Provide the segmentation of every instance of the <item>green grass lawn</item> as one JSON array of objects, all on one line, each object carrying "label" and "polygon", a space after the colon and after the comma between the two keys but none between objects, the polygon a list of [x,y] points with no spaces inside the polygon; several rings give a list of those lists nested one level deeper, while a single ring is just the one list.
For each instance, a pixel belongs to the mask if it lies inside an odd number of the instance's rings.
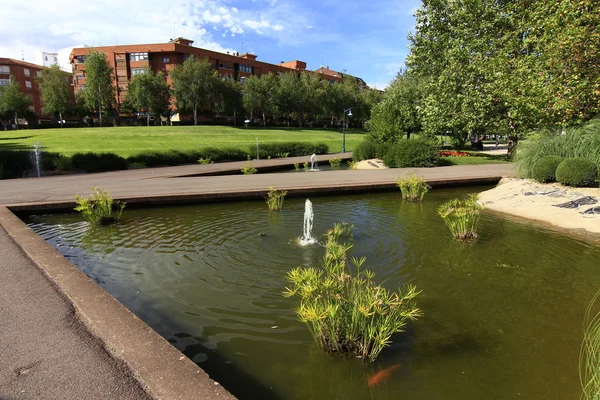
[{"label": "green grass lawn", "polygon": [[[92,128],[36,129],[13,131],[0,131],[0,150],[30,150],[37,141],[45,151],[54,152],[69,155],[80,152],[113,153],[126,157],[143,151],[196,150],[207,147],[234,147],[247,151],[258,142],[297,142],[326,143],[331,153],[342,152],[342,130],[301,129],[297,128],[249,128],[218,126],[174,126],[170,127],[114,127]],[[365,137],[365,130],[349,129],[346,133],[346,150],[350,151]]]},{"label": "green grass lawn", "polygon": [[502,155],[481,155],[483,156],[469,157],[441,157],[442,165],[448,166],[453,165],[463,165],[486,164],[499,164],[508,163],[506,156]]}]

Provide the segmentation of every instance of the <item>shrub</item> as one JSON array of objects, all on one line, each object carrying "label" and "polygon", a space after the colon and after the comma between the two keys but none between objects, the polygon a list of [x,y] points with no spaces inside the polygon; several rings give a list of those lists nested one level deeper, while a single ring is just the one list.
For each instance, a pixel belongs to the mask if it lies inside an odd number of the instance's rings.
[{"label": "shrub", "polygon": [[378,144],[374,142],[366,139],[361,142],[354,148],[352,157],[354,161],[360,161],[375,158],[377,157]]},{"label": "shrub", "polygon": [[583,392],[581,399],[588,400],[595,400],[600,398],[600,312],[597,311],[600,292],[597,292],[590,302],[586,311],[584,322],[584,335],[579,358],[579,374]]},{"label": "shrub", "polygon": [[538,133],[532,137],[519,143],[519,149],[515,155],[516,168],[519,176],[523,178],[533,178],[533,168],[537,161],[545,156],[558,156],[564,158],[584,158],[593,162],[600,169],[600,119],[595,119],[582,126],[568,129],[565,134],[561,134],[561,131]]},{"label": "shrub", "polygon": [[392,145],[383,158],[385,165],[391,168],[422,167],[434,167],[440,163],[439,150],[439,142],[426,137],[421,137],[413,139],[401,141]]},{"label": "shrub", "polygon": [[[266,159],[270,157],[278,157],[287,154],[287,156],[304,156],[314,154],[326,154],[330,151],[328,145],[324,143],[317,143],[317,144],[302,142],[267,142],[263,143],[259,143],[258,156],[261,158]],[[256,153],[256,145],[251,145],[249,153],[255,155]]]},{"label": "shrub", "polygon": [[569,159],[566,159],[559,164],[556,170],[556,180],[565,185],[578,187],[582,187],[594,185],[598,175],[598,171],[596,165],[591,161],[584,158],[573,158]]},{"label": "shrub", "polygon": [[417,177],[409,174],[405,177],[399,178],[397,184],[401,191],[402,197],[404,200],[413,201],[421,201],[426,193],[429,191],[430,187],[421,177]]},{"label": "shrub", "polygon": [[291,284],[284,293],[285,297],[300,296],[300,301],[295,311],[301,321],[306,324],[315,342],[322,350],[333,353],[352,353],[366,361],[374,361],[383,348],[389,345],[391,335],[396,332],[403,332],[408,320],[414,320],[423,314],[414,304],[414,298],[419,294],[413,286],[407,286],[406,290],[389,291],[373,281],[375,273],[363,268],[365,258],[349,260],[353,267],[348,266],[347,251],[353,246],[337,242],[346,228],[338,228],[340,235],[328,234],[325,246],[326,251],[319,268],[296,268],[287,273],[287,279]]},{"label": "shrub", "polygon": [[358,162],[356,161],[348,161],[348,169],[351,170],[356,170],[357,168],[357,166]]},{"label": "shrub", "polygon": [[558,156],[544,156],[537,161],[534,165],[531,172],[531,177],[535,180],[541,183],[554,182],[556,179],[556,170],[558,166],[563,160],[563,158]]},{"label": "shrub", "polygon": [[266,196],[266,200],[268,207],[270,211],[278,211],[282,209],[284,199],[288,191],[279,191],[272,187],[271,187],[268,192]]},{"label": "shrub", "polygon": [[94,225],[104,225],[112,223],[121,218],[121,216],[126,202],[118,202],[114,203],[119,206],[119,210],[117,218],[112,217],[113,200],[108,191],[95,187],[89,198],[85,198],[78,195],[75,196],[77,205],[74,210],[75,210],[81,213],[85,220]]},{"label": "shrub", "polygon": [[203,165],[215,163],[209,158],[200,158],[196,161],[200,164]]},{"label": "shrub", "polygon": [[30,153],[26,151],[15,151],[5,150],[0,152],[0,165],[2,165],[2,173],[0,174],[0,178],[4,179],[13,178],[20,178],[26,175],[31,170],[34,168],[30,157]]},{"label": "shrub", "polygon": [[103,172],[108,171],[123,170],[127,169],[127,160],[124,158],[112,153],[104,153],[98,154],[90,152],[86,153],[77,153],[72,156],[72,164],[74,169],[83,170],[87,172]]},{"label": "shrub", "polygon": [[477,236],[476,232],[482,208],[477,202],[477,194],[470,194],[468,198],[464,200],[458,199],[453,199],[441,205],[438,209],[438,213],[442,218],[447,226],[453,234],[454,238],[462,240],[474,240]]},{"label": "shrub", "polygon": [[300,164],[298,163],[294,163],[294,167],[296,171],[299,171],[300,169]]}]

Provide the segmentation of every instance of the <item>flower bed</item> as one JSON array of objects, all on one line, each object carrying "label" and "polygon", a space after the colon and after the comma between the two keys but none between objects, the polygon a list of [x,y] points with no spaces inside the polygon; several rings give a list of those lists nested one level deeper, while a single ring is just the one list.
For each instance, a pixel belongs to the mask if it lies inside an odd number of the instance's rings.
[{"label": "flower bed", "polygon": [[469,157],[478,156],[478,154],[460,151],[450,150],[441,150],[443,151],[439,151],[439,156],[442,157]]}]

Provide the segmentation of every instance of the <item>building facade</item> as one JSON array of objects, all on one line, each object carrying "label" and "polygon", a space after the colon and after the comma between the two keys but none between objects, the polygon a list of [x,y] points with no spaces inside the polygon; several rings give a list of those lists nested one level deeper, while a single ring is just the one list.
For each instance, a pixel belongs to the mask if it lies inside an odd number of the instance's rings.
[{"label": "building facade", "polygon": [[[21,91],[31,99],[31,104],[28,110],[34,113],[39,122],[52,121],[52,116],[47,116],[44,109],[39,87],[38,80],[42,76],[42,71],[48,67],[8,58],[0,58],[0,86],[2,86],[10,84],[10,77],[13,76],[20,87]],[[72,88],[72,79],[70,74],[65,71],[65,76]]]},{"label": "building facade", "polygon": [[145,68],[150,68],[154,73],[161,71],[165,76],[168,84],[172,87],[171,72],[177,65],[182,64],[188,57],[193,56],[199,59],[207,59],[218,72],[221,77],[229,77],[240,82],[249,76],[271,73],[284,73],[292,70],[297,71],[303,71],[306,67],[306,63],[299,61],[294,61],[277,65],[258,61],[257,56],[249,53],[241,54],[237,53],[233,54],[217,52],[192,46],[193,41],[182,38],[176,38],[167,43],[131,45],[107,46],[92,48],[74,48],[70,55],[70,62],[73,68],[73,80],[76,93],[86,87],[86,73],[85,58],[93,51],[98,51],[105,54],[109,65],[114,69],[114,84],[116,88],[116,101],[120,106],[125,101],[129,80],[135,75],[143,72]]}]

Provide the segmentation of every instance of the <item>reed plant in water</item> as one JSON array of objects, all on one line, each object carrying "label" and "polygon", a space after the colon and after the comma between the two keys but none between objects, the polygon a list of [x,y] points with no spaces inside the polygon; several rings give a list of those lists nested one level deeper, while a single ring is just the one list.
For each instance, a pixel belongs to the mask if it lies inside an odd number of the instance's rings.
[{"label": "reed plant in water", "polygon": [[454,238],[462,240],[474,240],[477,236],[477,228],[481,212],[483,208],[477,201],[477,194],[469,194],[467,199],[453,199],[441,205],[438,209],[438,213],[442,218],[447,226],[453,234]]},{"label": "reed plant in water", "polygon": [[356,170],[357,168],[357,166],[358,162],[356,161],[349,161],[347,162],[349,167],[347,168],[350,170]]},{"label": "reed plant in water", "polygon": [[266,202],[270,211],[280,211],[282,208],[284,199],[288,191],[279,191],[272,187],[270,187],[268,192],[266,196]]},{"label": "reed plant in water", "polygon": [[241,172],[245,175],[249,175],[256,174],[257,170],[254,166],[254,165],[249,159],[244,165],[244,166],[241,170]]},{"label": "reed plant in water", "polygon": [[309,162],[307,160],[303,165],[305,173],[306,172],[308,172],[310,168]]},{"label": "reed plant in water", "polygon": [[295,171],[299,171],[300,169],[300,164],[298,163],[294,163],[294,165]]},{"label": "reed plant in water", "polygon": [[600,311],[597,310],[597,302],[600,297],[600,292],[597,292],[588,306],[585,316],[584,323],[584,335],[579,358],[579,373],[582,390],[582,394],[581,398],[585,400],[596,400],[600,399]]},{"label": "reed plant in water", "polygon": [[285,298],[297,296],[301,299],[295,310],[300,321],[306,324],[315,342],[322,350],[332,353],[351,354],[370,362],[374,361],[383,348],[389,345],[392,333],[404,331],[407,320],[414,320],[422,315],[413,300],[419,293],[413,285],[394,291],[389,291],[374,281],[375,273],[363,267],[366,261],[365,257],[348,259],[347,254],[353,245],[337,241],[345,229],[340,227],[328,233],[325,248],[326,252],[319,267],[295,268],[288,273],[287,279],[291,284],[284,293]]},{"label": "reed plant in water", "polygon": [[423,178],[419,177],[410,174],[404,177],[398,177],[397,184],[401,191],[402,197],[404,200],[417,202],[422,200],[426,193],[429,191],[430,187]]},{"label": "reed plant in water", "polygon": [[[81,213],[85,220],[94,225],[105,225],[116,222],[121,216],[126,204],[127,203],[118,201],[114,202],[108,191],[95,187],[94,186],[92,194],[87,198],[77,195],[75,197],[77,206],[73,209]],[[118,213],[116,218],[112,217],[113,209],[113,204],[118,207]]]},{"label": "reed plant in water", "polygon": [[336,157],[329,160],[330,166],[334,168],[339,168],[341,164],[341,158]]}]

